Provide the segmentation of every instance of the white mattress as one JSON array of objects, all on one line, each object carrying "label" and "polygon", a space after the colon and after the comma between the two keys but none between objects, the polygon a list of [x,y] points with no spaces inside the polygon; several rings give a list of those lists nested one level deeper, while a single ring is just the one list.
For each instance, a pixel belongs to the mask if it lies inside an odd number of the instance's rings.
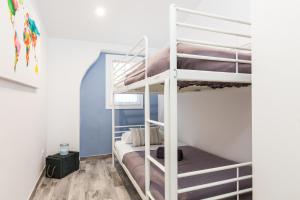
[{"label": "white mattress", "polygon": [[[132,144],[126,144],[124,141],[120,140],[115,142],[115,148],[116,152],[120,159],[121,162],[122,160],[124,155],[131,152],[139,151],[143,151],[145,150],[145,146],[133,147]],[[151,145],[150,148],[150,150],[155,150],[159,147],[164,145]],[[184,146],[184,143],[180,142],[178,142],[178,146]]]}]

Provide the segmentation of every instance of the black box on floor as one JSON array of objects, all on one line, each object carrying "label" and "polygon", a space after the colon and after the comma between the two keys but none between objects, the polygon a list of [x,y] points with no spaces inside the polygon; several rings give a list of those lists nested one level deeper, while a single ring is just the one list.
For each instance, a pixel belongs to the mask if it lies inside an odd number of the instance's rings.
[{"label": "black box on floor", "polygon": [[79,169],[79,152],[74,152],[70,151],[68,155],[64,155],[57,154],[49,156],[46,159],[46,177],[60,179]]}]

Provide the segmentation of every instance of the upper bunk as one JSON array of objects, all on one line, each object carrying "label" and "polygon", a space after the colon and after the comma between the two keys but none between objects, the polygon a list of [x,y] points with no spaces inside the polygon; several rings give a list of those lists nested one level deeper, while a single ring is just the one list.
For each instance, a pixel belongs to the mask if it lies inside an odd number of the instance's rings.
[{"label": "upper bunk", "polygon": [[[113,89],[115,93],[143,92],[146,83],[150,83],[150,91],[155,92],[162,92],[164,88],[163,84],[166,79],[171,76],[176,77],[178,88],[178,92],[197,91],[230,87],[243,87],[251,85],[251,50],[250,45],[251,35],[243,33],[240,31],[233,31],[227,27],[222,29],[208,26],[201,26],[197,24],[180,22],[178,15],[181,13],[187,15],[195,15],[220,21],[222,23],[230,23],[245,26],[250,28],[251,24],[247,22],[222,16],[181,8],[171,5],[170,10],[170,47],[159,51],[153,55],[149,57],[149,46],[148,38],[145,36],[135,44],[133,48],[128,53],[125,60],[121,61],[119,66],[114,67],[112,78],[113,80]],[[227,44],[222,42],[213,42],[206,40],[196,40],[191,37],[178,37],[180,27],[190,31],[203,31],[216,34],[217,41],[228,36],[237,38],[237,45]],[[175,65],[171,66],[173,60]]]}]

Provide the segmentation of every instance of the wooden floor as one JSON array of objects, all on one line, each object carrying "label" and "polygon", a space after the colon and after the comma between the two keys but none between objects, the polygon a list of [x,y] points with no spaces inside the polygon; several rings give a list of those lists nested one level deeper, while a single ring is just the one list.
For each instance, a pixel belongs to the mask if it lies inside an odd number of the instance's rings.
[{"label": "wooden floor", "polygon": [[111,163],[111,157],[106,158],[93,158],[82,161],[81,162],[80,170],[60,180],[50,179],[43,177],[40,182],[35,193],[34,193],[31,200],[141,200],[135,189],[126,175],[119,163],[116,162],[115,168],[112,168]]}]

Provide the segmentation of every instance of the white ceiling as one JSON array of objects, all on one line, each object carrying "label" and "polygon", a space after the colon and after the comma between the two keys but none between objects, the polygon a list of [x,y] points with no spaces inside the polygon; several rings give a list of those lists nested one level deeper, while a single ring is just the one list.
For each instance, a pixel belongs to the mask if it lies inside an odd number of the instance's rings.
[{"label": "white ceiling", "polygon": [[[41,14],[49,37],[64,38],[99,42],[123,44],[132,44],[140,37],[145,34],[149,37],[151,47],[160,47],[167,43],[168,35],[168,11],[170,3],[174,3],[177,5],[192,8],[198,5],[201,0],[35,0]],[[101,19],[95,15],[95,11],[98,6],[102,6],[106,8],[107,15]]]}]

